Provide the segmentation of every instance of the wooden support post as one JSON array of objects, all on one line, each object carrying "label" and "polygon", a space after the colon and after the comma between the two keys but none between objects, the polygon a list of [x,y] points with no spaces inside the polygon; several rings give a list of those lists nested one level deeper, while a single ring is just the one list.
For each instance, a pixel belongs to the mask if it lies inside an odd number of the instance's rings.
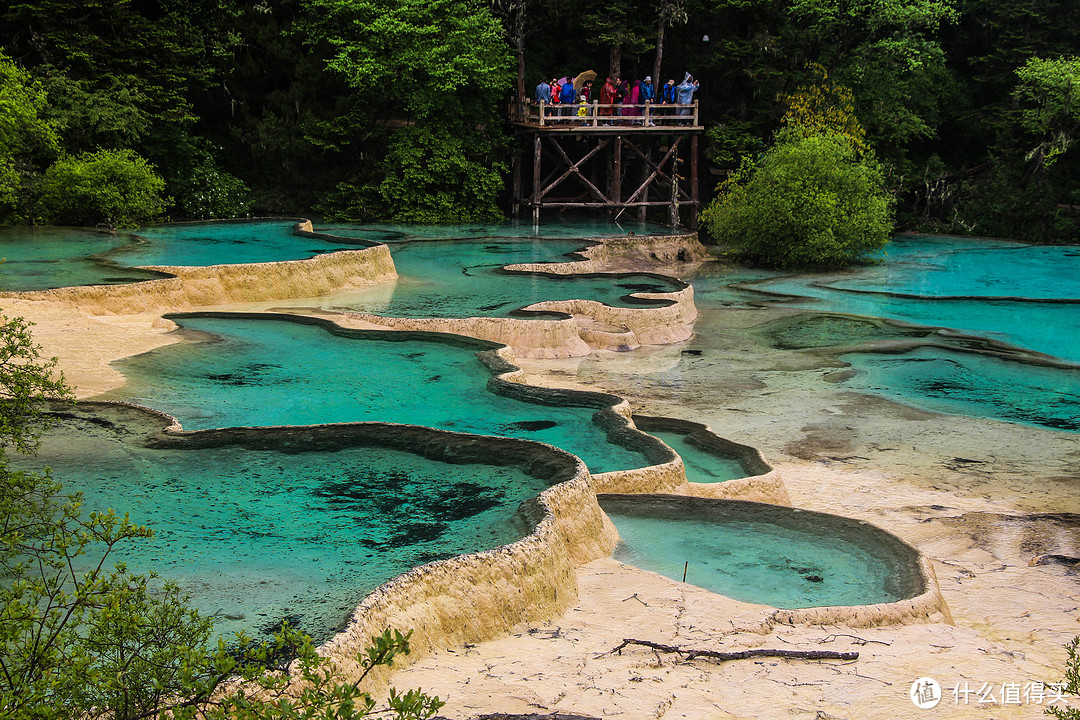
[{"label": "wooden support post", "polygon": [[[649,187],[651,183],[651,177],[649,163],[642,163],[642,187],[640,203],[648,203]],[[643,223],[646,220],[647,212],[647,205],[641,204],[638,209],[638,220]],[[647,157],[651,159],[655,143],[646,140],[645,147]],[[649,107],[647,103],[645,116],[647,125],[648,119]]]},{"label": "wooden support post", "polygon": [[610,196],[610,201],[616,204],[622,203],[621,183],[622,175],[622,145],[623,139],[621,135],[616,135],[614,147],[613,170],[612,185]]},{"label": "wooden support post", "polygon": [[691,186],[690,190],[691,196],[691,215],[689,226],[691,230],[697,230],[698,226],[699,193],[698,184],[698,135],[694,134],[691,138],[691,173],[690,180]]},{"label": "wooden support post", "polygon": [[518,220],[520,216],[520,207],[523,200],[522,195],[522,158],[520,137],[515,137],[514,147],[515,151],[513,159],[513,178],[512,201],[512,216],[514,220]]},{"label": "wooden support post", "polygon": [[[535,226],[539,223],[540,214],[539,205],[541,184],[540,180],[541,166],[541,139],[539,133],[534,133],[533,174],[532,199],[531,203],[532,207],[532,221]],[[541,104],[541,125],[543,122],[543,104]]]}]

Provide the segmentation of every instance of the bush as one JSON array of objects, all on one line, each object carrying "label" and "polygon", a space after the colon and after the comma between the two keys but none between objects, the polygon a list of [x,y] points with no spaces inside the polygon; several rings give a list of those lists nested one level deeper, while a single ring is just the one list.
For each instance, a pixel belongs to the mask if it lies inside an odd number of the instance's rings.
[{"label": "bush", "polygon": [[30,194],[26,191],[31,187],[42,163],[53,158],[59,147],[58,122],[47,118],[48,98],[45,89],[6,55],[0,51],[0,221],[24,222],[29,214],[26,201]]},{"label": "bush", "polygon": [[425,224],[473,222],[500,218],[501,214],[494,200],[502,186],[503,163],[494,161],[482,142],[463,128],[450,128],[434,124],[418,125],[398,130],[391,140],[382,168],[385,174],[379,188],[379,194],[389,216],[396,222]]},{"label": "bush", "polygon": [[54,224],[83,225],[105,225],[111,228],[130,227],[155,219],[162,214],[170,199],[163,197],[164,181],[144,159],[131,150],[101,150],[60,159],[45,172],[39,187],[41,213],[45,221]]},{"label": "bush", "polygon": [[883,247],[893,228],[893,204],[885,189],[883,173],[872,159],[861,159],[857,148],[844,137],[832,133],[804,135],[781,132],[776,143],[756,162],[747,160],[718,189],[718,197],[701,213],[704,227],[717,241],[730,247],[741,259],[786,269],[843,267],[863,253]]}]

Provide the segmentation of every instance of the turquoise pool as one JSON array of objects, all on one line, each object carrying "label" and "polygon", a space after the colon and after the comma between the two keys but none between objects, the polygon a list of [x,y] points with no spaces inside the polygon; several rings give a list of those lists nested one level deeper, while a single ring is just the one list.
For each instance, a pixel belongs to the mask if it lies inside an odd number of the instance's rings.
[{"label": "turquoise pool", "polygon": [[588,299],[620,307],[662,305],[667,302],[628,298],[634,292],[672,292],[685,286],[666,278],[648,275],[562,276],[503,271],[505,265],[528,263],[566,262],[583,244],[582,240],[501,238],[477,240],[414,241],[391,244],[391,251],[399,277],[390,295],[381,287],[366,293],[351,293],[349,302],[330,305],[330,309],[349,310],[396,317],[455,317],[506,316],[527,305],[546,300]]},{"label": "turquoise pool", "polygon": [[188,430],[241,426],[303,425],[371,420],[421,425],[455,431],[523,438],[552,444],[580,456],[594,472],[641,467],[650,464],[641,452],[609,441],[606,432],[592,420],[598,408],[535,404],[488,392],[489,371],[476,357],[477,350],[493,345],[464,339],[410,339],[409,335],[387,331],[334,334],[321,326],[290,321],[285,317],[177,317],[188,333],[198,333],[194,342],[173,345],[119,362],[118,366],[128,380],[125,386],[95,399],[132,402],[170,413]]},{"label": "turquoise pool", "polygon": [[1035,246],[999,240],[913,236],[902,236],[892,241],[880,259],[883,264],[840,275],[786,277],[753,284],[752,288],[793,297],[792,305],[819,311],[842,312],[902,321],[927,326],[949,328],[1018,346],[1080,364],[1080,248],[1073,246]]},{"label": "turquoise pool", "polygon": [[[874,265],[842,273],[762,278],[763,271],[713,268],[692,279],[697,307],[704,310],[756,303],[776,303],[808,311],[797,319],[781,321],[762,330],[770,343],[782,349],[826,349],[882,340],[932,342],[945,348],[926,347],[902,354],[860,353],[842,356],[858,372],[844,383],[849,387],[933,411],[997,419],[1074,432],[1080,428],[1080,249],[1074,246],[1036,246],[1000,240],[926,236],[900,236],[890,243]],[[981,338],[1015,348],[1009,361],[962,351],[974,345],[968,338]],[[679,382],[694,383],[695,364],[683,362]],[[890,325],[879,320],[906,322],[916,327]]]},{"label": "turquoise pool", "polygon": [[122,266],[105,259],[110,253],[136,245],[139,241],[130,235],[99,232],[69,228],[39,227],[0,227],[0,291],[8,292],[37,290],[84,285],[122,284],[160,277],[158,274]]},{"label": "turquoise pool", "polygon": [[513,465],[438,461],[400,450],[343,444],[330,450],[305,451],[292,447],[276,450],[254,449],[240,444],[194,449],[150,448],[143,441],[151,426],[141,412],[125,407],[79,407],[45,436],[39,458],[15,458],[16,466],[38,467],[46,462],[67,487],[85,493],[84,512],[115,508],[155,531],[152,539],[119,546],[112,561],[125,561],[134,572],[154,572],[181,585],[201,612],[217,615],[216,631],[224,636],[242,630],[254,635],[269,631],[286,619],[321,641],[334,634],[367,592],[408,569],[432,561],[511,543],[532,531],[537,517],[521,509],[549,484]]},{"label": "turquoise pool", "polygon": [[892,536],[871,525],[836,516],[759,503],[657,495],[599,495],[600,504],[616,526],[621,538],[613,557],[623,562],[680,581],[686,571],[686,582],[735,599],[787,609],[839,605],[855,605],[891,602],[913,597],[924,591],[915,551]]},{"label": "turquoise pool", "polygon": [[662,440],[676,451],[684,462],[686,478],[689,482],[702,483],[715,483],[745,477],[751,475],[737,458],[725,457],[705,450],[687,441],[684,433],[667,431],[647,430],[649,434]]}]

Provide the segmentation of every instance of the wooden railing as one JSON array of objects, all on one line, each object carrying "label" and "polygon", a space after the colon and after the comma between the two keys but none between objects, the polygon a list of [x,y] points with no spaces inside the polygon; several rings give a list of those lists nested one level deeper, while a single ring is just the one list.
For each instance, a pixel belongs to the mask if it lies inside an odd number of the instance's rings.
[{"label": "wooden railing", "polygon": [[595,128],[611,126],[666,127],[689,126],[698,126],[699,120],[698,100],[690,104],[656,104],[649,102],[640,105],[622,104],[601,104],[595,101],[588,104],[551,104],[528,101],[524,103],[512,103],[509,110],[510,121],[542,127],[588,127]]}]

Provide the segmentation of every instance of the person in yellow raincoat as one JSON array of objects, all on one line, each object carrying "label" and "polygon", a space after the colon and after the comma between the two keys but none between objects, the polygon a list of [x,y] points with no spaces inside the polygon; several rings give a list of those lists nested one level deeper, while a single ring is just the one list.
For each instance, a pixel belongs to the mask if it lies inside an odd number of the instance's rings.
[{"label": "person in yellow raincoat", "polygon": [[579,95],[579,104],[577,112],[577,116],[582,119],[582,125],[588,125],[587,117],[588,118],[590,109],[589,104],[588,94],[582,91]]}]

